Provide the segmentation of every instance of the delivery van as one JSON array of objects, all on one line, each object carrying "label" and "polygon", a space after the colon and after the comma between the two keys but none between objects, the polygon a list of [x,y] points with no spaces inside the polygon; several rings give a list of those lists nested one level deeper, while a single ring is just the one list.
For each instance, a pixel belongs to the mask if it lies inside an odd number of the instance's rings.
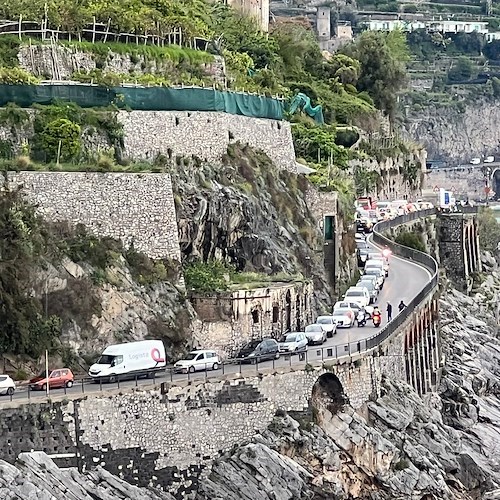
[{"label": "delivery van", "polygon": [[165,348],[163,342],[159,340],[145,340],[108,346],[104,351],[95,364],[92,365],[89,370],[89,376],[97,382],[113,382],[117,380],[122,380],[139,376],[153,377],[155,372],[165,369],[166,363],[166,359]]}]

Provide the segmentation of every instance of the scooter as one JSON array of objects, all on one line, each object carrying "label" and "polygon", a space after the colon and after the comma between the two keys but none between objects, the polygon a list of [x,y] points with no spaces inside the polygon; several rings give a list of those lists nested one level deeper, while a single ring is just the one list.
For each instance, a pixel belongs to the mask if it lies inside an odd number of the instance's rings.
[{"label": "scooter", "polygon": [[365,314],[362,313],[358,314],[358,315],[356,319],[358,328],[359,327],[364,327],[366,324],[366,318]]},{"label": "scooter", "polygon": [[379,315],[374,315],[373,318],[373,324],[376,328],[380,327],[381,321],[381,316]]}]

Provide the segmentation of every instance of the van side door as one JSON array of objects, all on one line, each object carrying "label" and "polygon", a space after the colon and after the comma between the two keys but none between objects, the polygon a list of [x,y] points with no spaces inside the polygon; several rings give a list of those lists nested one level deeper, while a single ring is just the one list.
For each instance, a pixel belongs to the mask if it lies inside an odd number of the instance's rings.
[{"label": "van side door", "polygon": [[206,364],[205,353],[199,353],[194,362],[194,366],[195,370],[205,370],[206,368]]}]

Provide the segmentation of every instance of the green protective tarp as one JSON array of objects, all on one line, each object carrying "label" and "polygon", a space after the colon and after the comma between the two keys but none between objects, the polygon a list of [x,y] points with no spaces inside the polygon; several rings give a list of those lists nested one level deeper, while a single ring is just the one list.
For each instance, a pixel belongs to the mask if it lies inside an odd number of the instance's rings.
[{"label": "green protective tarp", "polygon": [[219,91],[214,89],[192,88],[169,88],[155,87],[149,88],[117,87],[109,89],[102,87],[83,85],[0,85],[0,106],[4,106],[9,102],[14,103],[21,107],[28,107],[36,103],[41,104],[49,104],[57,100],[71,101],[82,107],[103,107],[114,104],[136,110],[171,111],[215,111],[246,116],[282,120],[283,116],[284,104],[281,100],[256,95]]}]

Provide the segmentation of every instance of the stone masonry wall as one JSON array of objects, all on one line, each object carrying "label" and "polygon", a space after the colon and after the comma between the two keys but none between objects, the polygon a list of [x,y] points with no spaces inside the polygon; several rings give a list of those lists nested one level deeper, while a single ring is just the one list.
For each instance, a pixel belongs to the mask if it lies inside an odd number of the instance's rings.
[{"label": "stone masonry wall", "polygon": [[121,111],[117,118],[124,125],[124,135],[125,155],[135,159],[153,159],[160,153],[172,158],[196,156],[203,160],[218,162],[227,151],[228,144],[239,142],[264,151],[278,167],[291,171],[296,173],[295,155],[289,122],[254,118],[225,113],[211,112],[151,111]]},{"label": "stone masonry wall", "polygon": [[83,224],[92,232],[98,236],[105,236],[120,239],[127,247],[133,244],[135,249],[145,253],[153,258],[168,258],[180,261],[180,253],[175,209],[170,174],[89,173],[61,172],[9,172],[8,177],[9,187],[22,186],[22,192],[31,203],[35,204],[40,215],[50,221],[67,221],[72,224]]},{"label": "stone masonry wall", "polygon": [[456,199],[464,199],[469,198],[475,200],[484,199],[485,195],[484,189],[486,184],[484,174],[481,167],[471,166],[469,167],[464,167],[445,169],[434,169],[427,171],[425,175],[424,187],[428,193],[434,193],[435,200],[437,199],[436,188],[443,188],[447,190],[452,191]]},{"label": "stone masonry wall", "polygon": [[[188,382],[175,385],[165,384],[162,390],[138,390],[131,392],[110,391],[42,405],[27,405],[16,408],[2,408],[2,414],[8,415],[8,419],[0,419],[2,432],[0,457],[12,463],[20,452],[34,450],[50,453],[77,453],[80,468],[90,468],[98,464],[131,483],[168,489],[180,496],[188,497],[190,491],[196,490],[197,478],[202,474],[208,473],[212,462],[222,453],[250,439],[257,433],[267,428],[278,410],[303,412],[309,410],[314,385],[322,374],[332,372],[338,377],[352,406],[358,409],[373,393],[373,378],[370,370],[371,362],[368,358],[355,363],[335,365],[326,370],[318,367],[299,370],[288,369],[277,372],[267,371],[255,375],[236,378],[231,374],[218,380]],[[31,438],[26,429],[37,429],[32,431],[45,438]]]}]

